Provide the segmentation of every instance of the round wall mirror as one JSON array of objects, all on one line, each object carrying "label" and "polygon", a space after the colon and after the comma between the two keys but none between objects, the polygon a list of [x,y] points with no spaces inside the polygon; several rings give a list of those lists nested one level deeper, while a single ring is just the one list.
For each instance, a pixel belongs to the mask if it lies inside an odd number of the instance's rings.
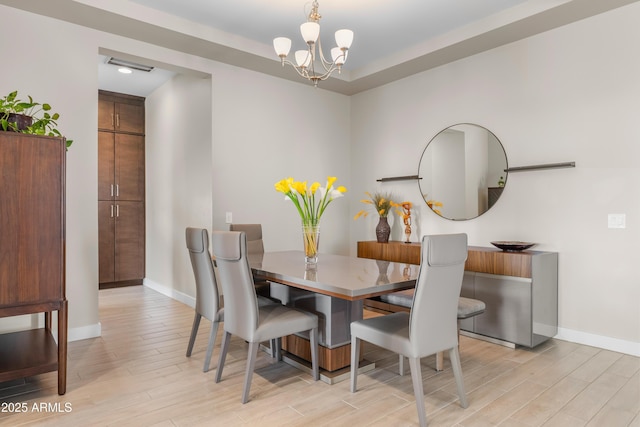
[{"label": "round wall mirror", "polygon": [[489,130],[479,125],[463,123],[446,128],[433,137],[426,147],[420,159],[418,174],[421,178],[418,182],[423,197],[428,206],[438,215],[451,220],[467,220],[480,216],[494,205],[502,193],[507,182],[507,158],[504,148],[496,136]]}]

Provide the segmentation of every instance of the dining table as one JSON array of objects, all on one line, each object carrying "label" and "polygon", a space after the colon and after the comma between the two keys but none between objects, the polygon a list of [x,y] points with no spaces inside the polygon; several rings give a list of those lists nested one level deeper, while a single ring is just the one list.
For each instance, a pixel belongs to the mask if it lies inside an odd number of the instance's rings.
[{"label": "dining table", "polygon": [[[415,287],[419,266],[415,265],[341,255],[320,253],[316,264],[306,264],[304,251],[291,250],[248,255],[248,259],[255,279],[270,281],[270,296],[288,306],[299,308],[317,314],[319,319],[319,360],[322,381],[332,384],[348,378],[350,367],[351,344],[350,323],[363,318],[363,300],[369,298]],[[310,359],[310,347],[308,335],[296,334],[282,339],[283,360],[302,369],[308,368]],[[359,364],[359,371],[364,372],[376,368],[373,362],[362,359]]]}]

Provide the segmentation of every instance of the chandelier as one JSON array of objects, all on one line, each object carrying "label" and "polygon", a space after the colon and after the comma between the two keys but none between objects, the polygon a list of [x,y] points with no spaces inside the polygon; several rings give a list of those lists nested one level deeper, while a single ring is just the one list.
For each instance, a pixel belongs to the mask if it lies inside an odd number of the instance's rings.
[{"label": "chandelier", "polygon": [[341,68],[347,58],[348,50],[353,40],[353,31],[346,29],[342,29],[335,32],[335,38],[337,46],[331,49],[331,61],[327,60],[324,55],[319,37],[320,29],[319,21],[322,17],[318,12],[318,2],[314,0],[307,21],[299,26],[302,36],[307,45],[307,50],[298,50],[294,53],[296,64],[286,59],[291,47],[291,39],[284,37],[278,37],[273,40],[274,49],[281,60],[282,66],[286,64],[292,65],[300,76],[309,80],[317,87],[319,81],[327,79],[333,71],[341,72]]}]

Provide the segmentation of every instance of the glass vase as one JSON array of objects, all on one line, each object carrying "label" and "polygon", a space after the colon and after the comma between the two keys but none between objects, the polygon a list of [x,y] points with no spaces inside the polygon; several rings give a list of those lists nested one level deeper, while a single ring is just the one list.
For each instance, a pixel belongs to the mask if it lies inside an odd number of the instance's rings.
[{"label": "glass vase", "polygon": [[305,255],[305,263],[314,265],[317,264],[319,243],[319,234],[320,230],[318,225],[314,226],[307,225],[303,225],[302,228],[304,249]]}]

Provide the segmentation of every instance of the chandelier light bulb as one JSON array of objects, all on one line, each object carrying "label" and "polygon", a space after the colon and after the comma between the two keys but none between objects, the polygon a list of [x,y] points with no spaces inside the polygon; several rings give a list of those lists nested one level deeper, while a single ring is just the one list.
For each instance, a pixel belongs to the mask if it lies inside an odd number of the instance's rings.
[{"label": "chandelier light bulb", "polygon": [[333,62],[338,66],[340,66],[344,64],[346,60],[348,52],[345,49],[344,53],[341,48],[337,47],[335,47],[331,49],[331,54]]},{"label": "chandelier light bulb", "polygon": [[343,29],[336,31],[335,36],[336,43],[339,48],[349,49],[353,41],[354,34],[353,31],[346,29]]},{"label": "chandelier light bulb", "polygon": [[291,48],[291,39],[284,37],[278,37],[273,39],[273,45],[277,55],[282,58],[286,57],[289,53]]},{"label": "chandelier light bulb", "polygon": [[311,55],[309,51],[307,50],[299,50],[295,52],[295,57],[297,65],[304,68],[308,67],[311,63]]},{"label": "chandelier light bulb", "polygon": [[301,24],[300,28],[301,34],[303,38],[307,44],[315,43],[319,36],[320,29],[320,25],[316,22],[306,22]]}]

